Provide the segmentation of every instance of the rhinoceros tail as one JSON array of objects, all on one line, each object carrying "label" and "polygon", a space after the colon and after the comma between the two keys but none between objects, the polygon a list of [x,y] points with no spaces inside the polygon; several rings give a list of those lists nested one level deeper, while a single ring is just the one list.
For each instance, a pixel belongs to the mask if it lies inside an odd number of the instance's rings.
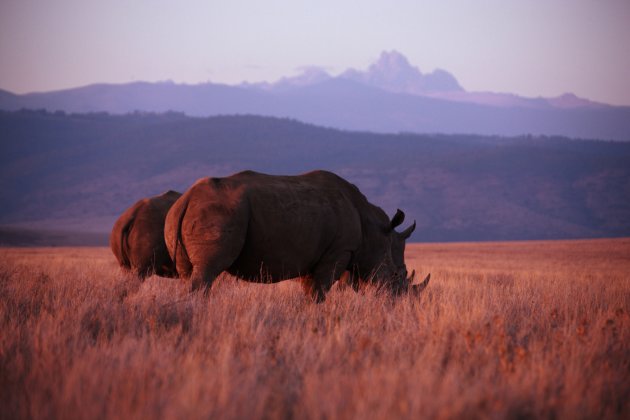
[{"label": "rhinoceros tail", "polygon": [[120,238],[121,244],[120,243],[121,265],[131,270],[131,264],[129,256],[130,255],[129,244],[129,234],[135,220],[135,217],[132,217],[124,226],[121,232]]},{"label": "rhinoceros tail", "polygon": [[183,207],[180,213],[178,218],[173,253],[173,265],[177,271],[177,264],[178,248],[181,246],[182,251],[188,259],[188,254],[184,245],[182,237],[182,226],[185,215],[188,207],[189,201],[187,198],[182,204]]}]

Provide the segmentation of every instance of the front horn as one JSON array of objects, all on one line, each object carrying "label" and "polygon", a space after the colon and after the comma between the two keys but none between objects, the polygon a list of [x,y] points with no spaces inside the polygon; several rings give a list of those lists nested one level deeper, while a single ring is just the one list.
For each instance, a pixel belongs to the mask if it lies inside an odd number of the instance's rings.
[{"label": "front horn", "polygon": [[414,285],[411,286],[411,291],[414,295],[418,296],[427,286],[429,282],[430,278],[430,272],[426,277],[420,284]]},{"label": "front horn", "polygon": [[416,222],[414,219],[414,223],[408,228],[402,232],[401,231],[401,235],[405,240],[408,239],[415,229],[416,227]]}]

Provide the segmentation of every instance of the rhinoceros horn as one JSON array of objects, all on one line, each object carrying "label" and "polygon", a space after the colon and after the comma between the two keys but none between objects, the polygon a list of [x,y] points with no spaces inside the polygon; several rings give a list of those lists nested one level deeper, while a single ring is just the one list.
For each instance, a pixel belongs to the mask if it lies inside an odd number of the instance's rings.
[{"label": "rhinoceros horn", "polygon": [[398,226],[403,223],[405,216],[404,212],[403,212],[399,209],[398,208],[396,213],[392,218],[390,224],[390,226],[392,230]]},{"label": "rhinoceros horn", "polygon": [[[430,278],[430,272],[423,281],[419,284],[412,285],[410,286],[411,290],[410,290],[413,294],[418,295],[426,288],[429,282]],[[413,281],[413,277],[415,274],[415,269],[412,273],[411,281]]]},{"label": "rhinoceros horn", "polygon": [[405,239],[405,240],[409,238],[415,229],[416,227],[416,221],[414,220],[413,224],[406,229],[402,232],[400,233],[401,237]]}]

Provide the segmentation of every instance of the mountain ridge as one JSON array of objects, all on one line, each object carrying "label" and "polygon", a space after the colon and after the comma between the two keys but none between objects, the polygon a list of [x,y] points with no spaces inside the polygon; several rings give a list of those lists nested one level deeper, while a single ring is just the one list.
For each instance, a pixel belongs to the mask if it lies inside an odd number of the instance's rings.
[{"label": "mountain ridge", "polygon": [[[438,68],[429,73],[422,73],[417,67],[412,65],[404,55],[395,50],[382,52],[379,58],[364,71],[350,68],[335,76],[330,75],[324,69],[314,66],[303,69],[302,73],[292,77],[284,77],[275,82],[244,84],[248,88],[261,88],[266,90],[285,89],[291,86],[302,86],[319,83],[333,78],[350,80],[390,92],[408,94],[493,106],[552,107],[558,106],[568,108],[613,106],[608,104],[602,103],[579,97],[572,93],[565,93],[555,97],[525,97],[511,93],[506,93],[487,91],[468,91],[461,87],[457,79],[450,72]],[[560,101],[571,97],[570,101]]]},{"label": "mountain ridge", "polygon": [[423,74],[400,53],[386,53],[366,72],[355,71],[354,76],[343,75],[332,77],[322,69],[308,68],[303,75],[281,79],[275,83],[230,85],[206,83],[192,85],[163,82],[132,82],[125,84],[98,84],[58,91],[17,95],[0,90],[0,109],[10,111],[22,109],[45,109],[50,111],[128,113],[136,111],[149,112],[163,112],[174,111],[200,117],[216,115],[256,115],[294,118],[305,122],[339,129],[388,133],[405,132],[512,136],[525,135],[556,135],[576,138],[630,141],[630,108],[600,104],[569,94],[554,98],[523,98],[516,95],[487,92],[466,92],[452,75],[438,71],[438,78],[445,77],[445,90],[436,90],[431,78],[436,72]]}]

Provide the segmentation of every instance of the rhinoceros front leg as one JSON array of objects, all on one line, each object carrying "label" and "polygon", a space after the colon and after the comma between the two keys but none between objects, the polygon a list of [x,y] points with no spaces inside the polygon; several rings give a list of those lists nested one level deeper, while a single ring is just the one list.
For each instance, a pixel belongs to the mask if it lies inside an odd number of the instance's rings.
[{"label": "rhinoceros front leg", "polygon": [[326,294],[332,286],[342,275],[347,268],[351,257],[349,252],[333,253],[324,255],[313,271],[312,275],[302,279],[302,287],[307,296],[317,303],[324,302]]}]

